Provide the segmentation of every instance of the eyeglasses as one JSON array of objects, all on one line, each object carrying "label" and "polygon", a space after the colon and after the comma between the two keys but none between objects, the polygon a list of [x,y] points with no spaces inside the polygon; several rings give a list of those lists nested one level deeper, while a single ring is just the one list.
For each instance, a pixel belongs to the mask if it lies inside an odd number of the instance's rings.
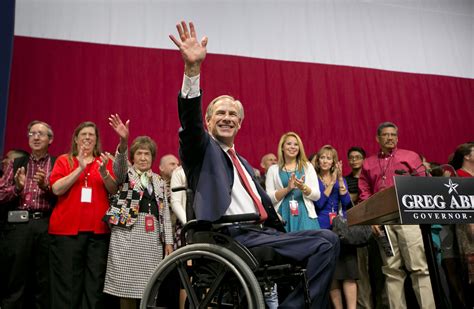
[{"label": "eyeglasses", "polygon": [[396,137],[399,135],[396,133],[381,133],[380,136],[385,138],[390,137]]},{"label": "eyeglasses", "polygon": [[48,136],[48,134],[44,132],[39,131],[37,132],[28,132],[28,137],[44,137]]},{"label": "eyeglasses", "polygon": [[363,158],[362,156],[358,155],[354,156],[351,156],[347,159],[350,161],[355,161],[362,160]]}]

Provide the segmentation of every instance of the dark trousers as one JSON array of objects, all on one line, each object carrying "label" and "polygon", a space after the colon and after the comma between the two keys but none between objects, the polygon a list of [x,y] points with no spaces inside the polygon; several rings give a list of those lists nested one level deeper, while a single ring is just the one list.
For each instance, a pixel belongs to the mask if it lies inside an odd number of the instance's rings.
[{"label": "dark trousers", "polygon": [[51,239],[50,260],[52,289],[51,298],[51,308],[55,309],[96,308],[104,308],[104,296],[103,292],[110,235],[99,235],[91,233],[80,233],[74,236],[51,235]]},{"label": "dark trousers", "polygon": [[[312,303],[312,308],[324,309],[329,307],[329,291],[336,263],[339,253],[339,239],[332,231],[326,230],[314,230],[285,233],[279,232],[270,228],[264,228],[263,230],[248,228],[243,229],[235,228],[239,230],[230,231],[230,234],[238,241],[248,248],[263,246],[271,247],[282,256],[288,257],[298,262],[306,262],[307,276],[310,296]],[[304,308],[304,295],[301,287],[297,287],[294,291],[290,293],[280,306],[280,308]]]},{"label": "dark trousers", "polygon": [[375,309],[389,309],[388,298],[385,288],[385,276],[382,272],[383,261],[381,255],[379,248],[378,242],[372,237],[370,237],[368,245],[368,255],[369,259],[368,264],[368,270],[370,278],[372,295],[372,299]]},{"label": "dark trousers", "polygon": [[48,228],[49,218],[42,218],[40,219],[30,219],[30,221],[23,223],[6,223],[1,227],[0,244],[1,266],[3,268],[0,278],[2,290],[0,305],[1,309],[18,308],[50,308],[49,297],[50,293],[49,286],[49,241]]}]

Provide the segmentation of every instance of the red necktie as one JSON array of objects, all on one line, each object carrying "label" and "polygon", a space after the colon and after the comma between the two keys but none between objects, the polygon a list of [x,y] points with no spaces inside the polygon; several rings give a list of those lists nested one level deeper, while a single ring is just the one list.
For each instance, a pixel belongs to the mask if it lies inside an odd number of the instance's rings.
[{"label": "red necktie", "polygon": [[253,191],[243,170],[243,168],[235,153],[234,149],[229,149],[228,152],[232,161],[238,172],[240,180],[243,185],[245,189],[249,194],[253,201],[255,206],[259,212],[260,216],[260,221],[258,222],[262,222],[266,220],[268,216],[266,211],[263,205],[260,200],[256,195],[254,191]]}]

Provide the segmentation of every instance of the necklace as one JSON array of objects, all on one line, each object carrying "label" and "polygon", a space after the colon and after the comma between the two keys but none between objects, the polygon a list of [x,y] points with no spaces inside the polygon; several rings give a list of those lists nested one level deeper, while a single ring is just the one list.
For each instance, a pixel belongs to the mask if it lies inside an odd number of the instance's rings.
[{"label": "necklace", "polygon": [[395,154],[395,151],[389,155],[387,162],[383,168],[382,165],[381,161],[384,161],[384,159],[379,157],[378,159],[378,163],[379,167],[382,177],[382,187],[384,187],[386,186],[385,182],[387,178],[387,175],[386,175],[389,168],[391,166],[392,160]]},{"label": "necklace", "polygon": [[296,176],[296,172],[298,168],[298,164],[296,162],[296,164],[293,170],[292,170],[288,168],[287,168],[286,164],[283,168],[283,169],[286,173],[288,177],[289,180],[291,176],[290,172],[291,173],[294,173]]},{"label": "necklace", "polygon": [[[288,172],[294,172],[296,171],[298,167],[298,163],[296,161],[294,164],[285,164],[283,169]],[[287,166],[287,165],[289,166],[294,165],[294,168],[292,169],[288,167]]]}]

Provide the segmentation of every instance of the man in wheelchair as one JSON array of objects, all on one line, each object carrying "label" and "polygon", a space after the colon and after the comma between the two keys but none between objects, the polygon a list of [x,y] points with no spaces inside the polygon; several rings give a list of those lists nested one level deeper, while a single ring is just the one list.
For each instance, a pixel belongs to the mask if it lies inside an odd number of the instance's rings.
[{"label": "man in wheelchair", "polygon": [[[339,241],[336,235],[328,230],[315,230],[286,233],[275,211],[269,198],[256,179],[252,169],[246,160],[237,154],[235,150],[234,139],[240,128],[244,117],[243,105],[237,100],[226,95],[215,98],[208,106],[205,117],[206,131],[201,111],[200,68],[206,56],[207,36],[200,41],[196,39],[195,27],[191,22],[187,25],[184,21],[176,25],[179,37],[169,36],[179,49],[185,64],[183,84],[178,97],[178,105],[181,128],[179,134],[181,158],[189,186],[195,193],[193,207],[196,219],[200,221],[215,222],[227,216],[247,214],[255,214],[256,221],[250,222],[242,222],[224,225],[222,231],[247,248],[269,247],[282,256],[303,264],[306,269],[307,283],[312,308],[327,308],[330,283],[339,251]],[[300,284],[282,302],[280,308],[301,308],[305,306],[303,288]],[[302,180],[299,184],[307,193],[308,189]]]}]

